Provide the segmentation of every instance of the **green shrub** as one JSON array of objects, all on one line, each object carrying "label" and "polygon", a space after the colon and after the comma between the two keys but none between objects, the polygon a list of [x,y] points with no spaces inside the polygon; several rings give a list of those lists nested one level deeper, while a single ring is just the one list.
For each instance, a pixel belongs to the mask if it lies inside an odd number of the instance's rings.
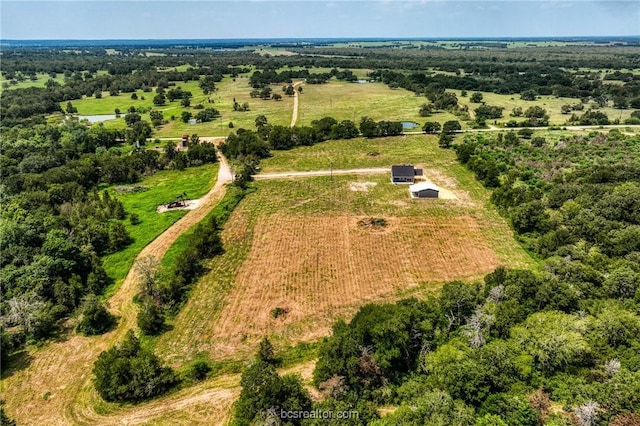
[{"label": "green shrub", "polygon": [[103,304],[99,300],[97,296],[90,294],[84,301],[81,312],[81,319],[77,327],[77,331],[85,335],[96,335],[101,334],[111,329],[115,322],[115,317],[109,313]]},{"label": "green shrub", "polygon": [[169,368],[163,366],[161,361],[154,353],[149,350],[141,348],[139,341],[130,329],[121,344],[101,353],[94,364],[93,373],[95,377],[93,381],[96,389],[104,400],[112,402],[137,402],[163,394],[177,383],[176,374]]}]

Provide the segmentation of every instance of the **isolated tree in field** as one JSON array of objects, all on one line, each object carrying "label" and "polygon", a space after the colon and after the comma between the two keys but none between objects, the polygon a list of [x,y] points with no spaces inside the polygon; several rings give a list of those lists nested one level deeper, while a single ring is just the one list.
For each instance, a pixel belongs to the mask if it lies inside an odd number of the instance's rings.
[{"label": "isolated tree in field", "polygon": [[161,272],[160,263],[154,256],[146,256],[138,260],[134,265],[134,269],[138,275],[142,294],[149,296],[155,300],[158,300],[159,294],[158,286],[160,281]]},{"label": "isolated tree in field", "polygon": [[162,93],[158,93],[153,99],[153,104],[159,106],[165,105],[166,101],[166,96]]},{"label": "isolated tree in field", "polygon": [[93,371],[94,377],[93,381],[96,389],[103,399],[110,402],[138,402],[164,393],[177,383],[176,375],[171,369],[163,366],[161,360],[150,351],[141,347],[138,339],[130,329],[121,344],[101,353],[94,364]]},{"label": "isolated tree in field", "polygon": [[451,120],[446,122],[445,122],[442,127],[442,133],[451,134],[456,132],[462,130],[461,124],[456,120]]},{"label": "isolated tree in field", "polygon": [[87,335],[94,335],[101,334],[109,330],[115,324],[115,318],[105,307],[95,295],[91,294],[86,297],[83,303],[81,313],[81,319],[76,329],[81,333]]},{"label": "isolated tree in field", "polygon": [[164,328],[164,316],[161,308],[155,301],[148,299],[143,302],[137,316],[137,325],[144,334],[152,336],[160,334]]},{"label": "isolated tree in field", "polygon": [[206,96],[214,91],[215,91],[216,87],[215,85],[216,81],[215,77],[210,75],[206,75],[206,76],[201,77],[198,84],[201,89]]},{"label": "isolated tree in field", "polygon": [[238,103],[234,98],[233,109],[235,111],[244,112],[249,111],[249,103],[247,102],[241,103],[243,104]]},{"label": "isolated tree in field", "polygon": [[258,115],[255,120],[255,124],[256,128],[260,128],[267,125],[268,124],[268,120],[266,116],[264,115]]},{"label": "isolated tree in field", "polygon": [[524,116],[528,118],[543,118],[548,115],[547,114],[545,109],[539,106],[533,106],[529,108],[524,112]]},{"label": "isolated tree in field", "polygon": [[426,133],[430,134],[434,134],[440,132],[441,128],[441,126],[439,122],[431,121],[427,122],[426,122],[422,128],[422,130]]},{"label": "isolated tree in field", "polygon": [[260,90],[259,93],[259,97],[262,99],[270,99],[271,97],[272,91],[271,87],[267,86],[266,86]]},{"label": "isolated tree in field", "polygon": [[522,100],[533,101],[536,99],[536,92],[532,90],[527,90],[523,92],[522,91],[521,98]]},{"label": "isolated tree in field", "polygon": [[293,85],[283,86],[283,92],[288,96],[294,96],[295,92],[294,86]]},{"label": "isolated tree in field", "polygon": [[482,102],[483,98],[483,97],[482,93],[478,92],[474,92],[469,99],[470,99],[470,101],[474,103],[478,103]]},{"label": "isolated tree in field", "polygon": [[195,117],[198,120],[202,122],[208,122],[212,121],[217,118],[220,117],[220,113],[217,109],[211,108],[206,108],[203,110],[198,112]]},{"label": "isolated tree in field", "polygon": [[497,119],[502,117],[503,107],[492,106],[486,105],[482,105],[477,108],[474,111],[476,115],[476,122],[480,125],[484,125],[486,120],[491,119]]},{"label": "isolated tree in field", "polygon": [[189,97],[185,97],[181,99],[181,106],[185,108],[189,107],[191,104],[190,98]]},{"label": "isolated tree in field", "polygon": [[281,95],[277,93],[273,93],[272,95],[272,99],[276,101],[278,101],[282,99],[282,96]]},{"label": "isolated tree in field", "polygon": [[182,111],[181,115],[181,119],[184,123],[188,123],[189,121],[192,117],[192,113],[189,111]]},{"label": "isolated tree in field", "polygon": [[426,117],[430,116],[435,112],[435,108],[433,104],[428,104],[426,103],[422,105],[421,106],[419,110],[419,115],[422,117]]},{"label": "isolated tree in field", "polygon": [[164,117],[162,112],[157,110],[153,110],[151,111],[150,112],[150,116],[151,122],[154,127],[160,126],[163,122],[164,121]]}]

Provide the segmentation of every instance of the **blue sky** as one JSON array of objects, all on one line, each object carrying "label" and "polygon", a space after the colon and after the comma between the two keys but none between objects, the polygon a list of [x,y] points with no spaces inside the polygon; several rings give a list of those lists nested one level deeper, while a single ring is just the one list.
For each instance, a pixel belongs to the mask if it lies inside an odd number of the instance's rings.
[{"label": "blue sky", "polygon": [[0,36],[4,39],[154,39],[207,38],[294,38],[327,37],[510,37],[640,35],[640,0],[509,1],[399,0],[367,1],[363,0],[299,1],[248,0],[236,1],[195,0],[187,1],[154,0],[110,1],[59,0],[41,1],[24,0],[16,1],[0,0]]}]

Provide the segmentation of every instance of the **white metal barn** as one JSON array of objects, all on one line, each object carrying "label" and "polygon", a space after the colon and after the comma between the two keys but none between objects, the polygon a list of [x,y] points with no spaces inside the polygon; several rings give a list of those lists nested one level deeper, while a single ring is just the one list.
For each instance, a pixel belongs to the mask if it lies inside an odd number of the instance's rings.
[{"label": "white metal barn", "polygon": [[409,187],[409,191],[412,198],[438,198],[439,194],[439,188],[434,184],[430,182],[420,182]]}]

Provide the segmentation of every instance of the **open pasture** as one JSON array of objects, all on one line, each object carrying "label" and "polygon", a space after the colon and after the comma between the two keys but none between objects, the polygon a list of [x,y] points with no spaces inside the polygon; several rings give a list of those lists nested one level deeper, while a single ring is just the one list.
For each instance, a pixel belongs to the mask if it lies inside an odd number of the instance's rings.
[{"label": "open pasture", "polygon": [[425,97],[416,95],[405,89],[390,89],[385,83],[354,83],[332,80],[327,83],[319,85],[305,85],[300,100],[298,122],[302,125],[308,125],[314,120],[329,116],[339,120],[352,120],[358,125],[362,116],[368,116],[376,120],[403,121],[413,121],[419,123],[421,127],[425,121],[444,121],[457,119],[453,114],[446,112],[438,113],[428,118],[420,117],[418,113],[421,105],[429,102]]},{"label": "open pasture", "polygon": [[144,247],[172,224],[188,212],[184,210],[169,211],[161,214],[156,212],[156,206],[174,200],[176,196],[184,192],[192,199],[198,198],[205,194],[215,183],[219,165],[216,163],[190,168],[183,171],[161,171],[147,178],[136,184],[147,188],[146,192],[120,193],[115,189],[120,185],[111,186],[109,190],[112,196],[117,198],[121,201],[126,212],[137,215],[142,222],[134,226],[127,219],[123,222],[133,241],[124,250],[105,256],[103,260],[105,269],[109,276],[117,284],[124,279],[136,256]]},{"label": "open pasture", "polygon": [[[509,94],[505,95],[488,92],[480,92],[483,96],[483,101],[486,105],[493,106],[503,107],[503,117],[496,120],[499,125],[507,122],[511,120],[523,121],[526,117],[513,117],[510,115],[515,107],[520,107],[524,113],[529,107],[538,106],[544,108],[549,116],[549,125],[564,125],[571,116],[571,114],[562,114],[561,109],[563,105],[573,105],[581,103],[581,99],[551,96],[537,96],[536,101],[528,101],[520,99],[520,94]],[[604,112],[608,116],[610,120],[620,119],[621,122],[630,117],[631,113],[634,109],[616,109],[610,100],[609,105],[598,109],[598,111]],[[469,100],[473,92],[469,91],[466,97],[461,97],[461,91],[457,90],[451,90],[458,98],[459,105],[468,105],[470,112],[479,107],[482,103],[473,103]],[[583,111],[575,111],[571,112],[579,116],[589,109],[595,107],[595,103],[592,101],[584,105]],[[488,120],[486,124],[493,124],[493,120]]]},{"label": "open pasture", "polygon": [[262,171],[268,173],[295,171],[329,170],[331,163],[334,169],[344,169],[382,167],[389,167],[393,164],[410,163],[416,165],[420,164],[428,167],[433,164],[441,166],[447,166],[456,164],[455,158],[451,158],[450,153],[437,147],[437,136],[427,135],[406,135],[395,137],[367,139],[363,138],[357,138],[346,140],[333,140],[306,147],[302,147],[287,151],[272,151],[273,156],[261,162]]},{"label": "open pasture", "polygon": [[[34,87],[45,87],[46,82],[51,79],[51,75],[44,73],[36,73],[36,79],[32,80],[28,78],[15,84],[11,84],[11,81],[6,79],[4,76],[0,79],[0,94],[2,90],[7,90],[23,88]],[[53,80],[62,85],[65,82],[63,74],[57,74]],[[9,86],[5,88],[5,82]]]},{"label": "open pasture", "polygon": [[[262,181],[255,183],[257,190],[245,198],[226,224],[222,233],[226,253],[208,262],[209,271],[195,286],[188,301],[172,324],[173,328],[157,340],[156,350],[172,364],[178,365],[200,353],[206,353],[213,359],[249,358],[260,338],[268,336],[280,347],[316,340],[329,332],[332,323],[339,317],[349,318],[362,304],[374,301],[389,301],[436,290],[445,280],[477,280],[500,264],[515,267],[533,267],[535,263],[514,240],[507,224],[487,203],[489,193],[463,168],[456,165],[451,173],[443,164],[454,160],[451,151],[444,151],[443,161],[425,168],[426,177],[457,195],[455,200],[417,200],[409,198],[407,186],[391,185],[387,175],[353,175]],[[386,226],[379,228],[362,226],[359,221],[370,217],[385,218]]]},{"label": "open pasture", "polygon": [[[217,90],[206,96],[195,81],[177,82],[176,86],[192,93],[191,107],[185,108],[180,105],[179,99],[162,106],[153,105],[154,92],[136,91],[137,100],[131,99],[131,93],[123,93],[113,97],[104,91],[102,98],[86,97],[80,100],[72,101],[73,106],[77,108],[80,115],[113,114],[117,107],[122,113],[121,118],[105,122],[106,127],[125,128],[124,116],[130,107],[152,109],[161,111],[168,123],[154,130],[154,137],[179,137],[183,134],[196,134],[208,136],[223,136],[238,128],[255,129],[255,118],[259,115],[266,115],[272,124],[287,125],[291,119],[294,98],[285,96],[280,85],[272,85],[273,93],[280,93],[284,97],[279,101],[250,98],[251,89],[247,75],[242,75],[234,79],[226,77],[216,85]],[[192,107],[200,103],[206,108],[216,108],[222,116],[210,122],[196,124],[192,125],[181,121],[182,111],[190,111],[194,116],[199,110]],[[233,111],[233,99],[240,103],[248,102],[251,110],[244,112]],[[145,112],[143,119],[150,121],[149,114]],[[234,129],[229,128],[229,123],[233,123]],[[61,104],[64,109],[67,102]]]}]

